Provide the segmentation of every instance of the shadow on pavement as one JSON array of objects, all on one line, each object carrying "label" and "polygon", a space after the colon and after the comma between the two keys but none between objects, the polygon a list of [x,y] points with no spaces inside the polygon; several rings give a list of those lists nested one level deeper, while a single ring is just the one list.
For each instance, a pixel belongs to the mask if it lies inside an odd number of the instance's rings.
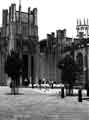
[{"label": "shadow on pavement", "polygon": [[5,93],[5,95],[24,95],[24,93],[20,93],[16,94],[18,93],[14,94],[10,93]]}]

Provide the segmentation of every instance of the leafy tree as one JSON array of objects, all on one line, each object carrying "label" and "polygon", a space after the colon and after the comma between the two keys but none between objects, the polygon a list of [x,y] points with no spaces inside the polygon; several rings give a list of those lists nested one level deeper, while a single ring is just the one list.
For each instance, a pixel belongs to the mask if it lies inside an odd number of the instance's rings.
[{"label": "leafy tree", "polygon": [[62,83],[66,85],[64,86],[68,85],[69,92],[69,96],[72,92],[72,89],[76,79],[76,72],[78,71],[78,67],[76,63],[71,55],[66,55],[65,57],[58,62],[58,68],[62,70],[62,76],[61,74]]},{"label": "leafy tree", "polygon": [[20,79],[19,81],[20,74],[20,70],[22,65],[22,61],[19,57],[19,53],[16,52],[12,50],[11,52],[12,53],[7,56],[7,60],[5,62],[5,73],[7,73],[10,78],[11,76],[12,81],[11,79],[11,85],[10,86],[12,90],[13,88],[14,94],[16,94],[15,89],[16,88],[18,88],[20,84]]}]

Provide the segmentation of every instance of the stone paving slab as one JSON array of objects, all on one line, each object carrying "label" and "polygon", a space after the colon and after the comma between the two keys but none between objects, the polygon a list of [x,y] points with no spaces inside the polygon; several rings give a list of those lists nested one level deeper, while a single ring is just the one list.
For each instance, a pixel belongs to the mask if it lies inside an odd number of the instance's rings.
[{"label": "stone paving slab", "polygon": [[61,99],[58,95],[53,93],[53,96],[51,92],[51,94],[44,94],[40,92],[36,91],[39,89],[24,88],[20,88],[20,93],[24,93],[20,95],[11,95],[5,94],[10,92],[10,89],[7,87],[0,87],[0,120],[88,120],[89,118],[89,101],[86,101],[86,100],[81,103],[80,104],[77,100],[77,96],[75,97],[65,97],[65,99]]}]

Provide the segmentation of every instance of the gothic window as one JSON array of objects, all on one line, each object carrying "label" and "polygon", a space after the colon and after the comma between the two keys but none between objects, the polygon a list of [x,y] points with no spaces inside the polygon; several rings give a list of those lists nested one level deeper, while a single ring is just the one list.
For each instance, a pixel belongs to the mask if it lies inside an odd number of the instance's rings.
[{"label": "gothic window", "polygon": [[78,26],[77,30],[80,30]]},{"label": "gothic window", "polygon": [[87,27],[84,29],[87,30],[89,28]]},{"label": "gothic window", "polygon": [[28,34],[28,24],[27,23],[23,23],[22,28],[22,32],[24,36],[27,36]]},{"label": "gothic window", "polygon": [[84,27],[81,27],[81,30],[84,30]]},{"label": "gothic window", "polygon": [[77,62],[81,71],[83,71],[83,56],[81,52],[79,52],[76,57]]}]

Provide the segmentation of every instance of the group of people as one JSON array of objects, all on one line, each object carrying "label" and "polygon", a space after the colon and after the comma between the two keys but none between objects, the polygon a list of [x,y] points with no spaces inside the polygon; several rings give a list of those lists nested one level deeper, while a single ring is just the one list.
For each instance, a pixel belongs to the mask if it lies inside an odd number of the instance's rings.
[{"label": "group of people", "polygon": [[45,84],[45,88],[47,88],[46,85],[47,83],[49,86],[49,87],[53,88],[54,82],[55,81],[43,79],[39,79],[38,83],[39,85],[40,90],[42,86],[40,85]]}]

